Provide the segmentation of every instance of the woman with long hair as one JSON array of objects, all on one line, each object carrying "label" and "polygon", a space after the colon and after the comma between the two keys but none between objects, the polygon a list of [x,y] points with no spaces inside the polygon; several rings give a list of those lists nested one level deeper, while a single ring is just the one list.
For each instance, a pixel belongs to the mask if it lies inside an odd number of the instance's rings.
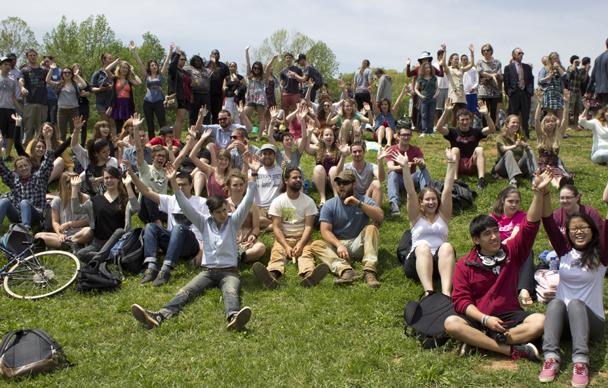
[{"label": "woman with long hair", "polygon": [[245,100],[246,104],[245,113],[251,121],[251,115],[256,111],[259,122],[259,129],[257,135],[257,140],[260,140],[263,132],[266,128],[266,112],[268,105],[266,90],[266,86],[272,74],[273,66],[279,55],[273,56],[269,63],[264,67],[260,61],[251,63],[249,52],[249,45],[245,50],[247,66],[247,90]]},{"label": "woman with long hair", "polygon": [[553,170],[553,176],[552,183],[555,188],[559,187],[559,181],[564,177],[571,178],[571,174],[566,170],[559,156],[560,145],[562,136],[567,126],[569,110],[568,107],[569,97],[569,93],[566,89],[563,94],[563,98],[565,106],[563,110],[561,120],[552,112],[548,112],[541,121],[541,115],[543,92],[537,89],[536,96],[537,103],[534,117],[535,127],[537,130],[537,145],[539,156],[538,161],[538,165],[541,172],[550,166]]},{"label": "woman with long hair", "polygon": [[[559,230],[558,226],[551,217],[543,218],[543,225],[560,261],[559,270],[560,279],[555,297],[549,304],[545,312],[545,320],[543,342],[544,364],[539,376],[540,382],[549,382],[554,380],[560,368],[561,359],[560,344],[564,330],[569,331],[572,341],[572,355],[573,371],[571,381],[573,387],[586,387],[589,382],[589,343],[601,343],[605,326],[605,312],[603,303],[604,279],[608,263],[606,232],[608,219],[603,220],[603,227],[599,228],[591,217],[585,214],[574,213],[566,219],[566,240]],[[550,207],[550,196],[545,201],[545,207]]]},{"label": "woman with long hair", "polygon": [[[86,214],[77,215],[72,212],[71,203],[71,177],[77,175],[73,173],[65,172],[61,176],[59,183],[59,197],[54,197],[51,202],[52,232],[40,232],[33,236],[37,239],[42,239],[47,247],[52,249],[65,248],[72,246],[84,245],[92,240],[93,234],[92,230],[89,226],[89,221]],[[79,193],[78,201],[82,204],[89,198],[86,194]]]},{"label": "woman with long hair", "polygon": [[[563,92],[565,86],[565,82],[567,78],[567,73],[560,61],[558,53],[552,51],[548,56],[546,63],[540,70],[538,76],[538,84],[543,90],[542,109],[548,112],[552,112],[556,117],[561,117],[565,102]],[[562,136],[565,132],[561,132]]]},{"label": "woman with long hair", "polygon": [[371,92],[372,76],[372,72],[370,68],[370,62],[367,58],[362,61],[361,67],[355,72],[353,79],[352,87],[354,91],[354,98],[356,102],[357,110],[363,109],[364,103],[371,104]]},{"label": "woman with long hair", "polygon": [[133,87],[142,84],[141,80],[133,70],[133,66],[126,61],[121,60],[118,58],[106,67],[106,72],[109,78],[113,80],[112,91],[112,97],[110,107],[110,116],[114,119],[116,126],[114,130],[116,134],[118,128],[122,128],[124,122],[135,113],[134,92]]},{"label": "woman with long hair", "polygon": [[56,63],[50,63],[51,71],[47,72],[46,83],[51,87],[56,90],[58,98],[57,103],[58,108],[57,115],[57,121],[59,133],[59,138],[64,142],[68,132],[68,125],[73,131],[73,119],[79,115],[79,104],[80,90],[86,88],[86,83],[78,74],[74,74],[72,69],[69,67],[62,69],[60,81],[52,81],[53,70],[57,68]]},{"label": "woman with long hair", "polygon": [[395,162],[402,166],[404,184],[407,192],[408,214],[412,236],[412,248],[406,260],[405,267],[406,275],[411,278],[419,278],[426,295],[434,291],[433,277],[438,275],[441,282],[441,290],[444,295],[451,296],[452,288],[452,277],[455,265],[455,252],[453,247],[448,241],[448,224],[452,214],[452,188],[457,167],[456,162],[459,156],[457,147],[446,151],[447,167],[442,194],[430,186],[423,189],[417,195],[408,164],[408,155],[397,154],[393,155]]},{"label": "woman with long hair", "polygon": [[163,84],[168,72],[168,66],[175,47],[173,43],[170,46],[161,68],[155,59],[148,59],[146,67],[138,53],[135,43],[131,40],[129,47],[135,58],[139,66],[141,73],[145,75],[144,81],[146,85],[146,93],[143,100],[143,110],[149,139],[153,138],[156,132],[155,129],[154,117],[156,116],[159,128],[166,126],[166,114],[164,104],[165,97],[163,91]]},{"label": "woman with long hair", "polygon": [[244,77],[238,73],[238,67],[235,61],[228,64],[229,73],[224,80],[223,83],[224,100],[222,109],[229,111],[234,119],[232,120],[236,124],[241,124],[239,113],[237,107],[240,101],[240,96],[245,88]]},{"label": "woman with long hair", "polygon": [[[228,177],[230,172],[232,159],[229,151],[225,149],[219,149],[215,144],[211,146],[211,164],[207,164],[204,159],[197,157],[202,146],[207,140],[212,133],[212,129],[207,129],[200,137],[190,152],[189,157],[192,162],[198,169],[198,173],[206,176],[207,197],[218,196],[225,198],[229,197],[228,184]],[[192,134],[190,139],[196,139],[196,135]],[[192,143],[194,140],[190,140]]]},{"label": "woman with long hair", "polygon": [[[299,166],[301,158],[306,149],[307,145],[310,140],[306,135],[299,139],[295,139],[293,135],[288,131],[275,132],[277,127],[278,115],[277,107],[271,107],[270,109],[271,121],[270,119],[268,138],[269,136],[269,143],[274,145],[279,151],[276,155],[276,163],[282,167],[284,171],[291,166]],[[304,123],[304,131],[306,127],[306,117],[308,113],[307,111],[295,111],[299,113],[299,120]],[[278,144],[279,142],[283,145],[282,149]]]},{"label": "woman with long hair", "polygon": [[[454,107],[453,112],[457,112],[461,109],[466,109],[466,99],[463,81],[464,73],[471,69],[474,64],[474,47],[471,43],[469,47],[471,61],[465,66],[461,67],[459,54],[455,53],[450,55],[448,63],[446,63],[446,56],[444,55],[441,63],[449,82],[448,98],[454,103]],[[452,120],[452,127],[456,126],[457,115],[453,113]],[[441,47],[444,52],[446,52],[446,47],[444,43]]]},{"label": "woman with long hair", "polygon": [[140,207],[139,203],[131,185],[131,178],[127,176],[121,180],[121,172],[115,167],[103,168],[103,180],[106,192],[96,194],[82,205],[80,199],[80,190],[81,178],[78,174],[71,177],[71,208],[73,214],[86,214],[93,231],[93,238],[91,244],[77,252],[78,258],[84,262],[90,261],[93,256],[104,247],[105,243],[119,230],[129,229],[132,215],[138,211]]},{"label": "woman with long hair", "polygon": [[565,239],[567,238],[566,231],[566,222],[569,217],[575,214],[585,214],[595,221],[596,226],[601,230],[603,227],[603,220],[598,210],[590,206],[581,203],[582,193],[580,193],[576,186],[568,183],[561,186],[559,190],[559,207],[553,211],[552,217]]},{"label": "woman with long hair", "polygon": [[[254,202],[243,224],[242,223],[237,232],[237,241],[240,260],[245,263],[252,263],[258,260],[264,256],[266,248],[263,242],[257,240],[257,237],[260,233],[260,218],[259,209]],[[247,178],[240,170],[232,169],[228,177],[227,184],[229,195],[226,201],[230,212],[235,212],[245,195]]]},{"label": "woman with long hair", "polygon": [[[503,244],[516,236],[520,230],[520,225],[526,218],[527,213],[521,210],[521,195],[519,191],[516,187],[510,186],[501,191],[496,201],[490,214],[497,222],[499,227],[500,237]],[[530,306],[533,302],[532,296],[535,288],[533,251],[531,251],[529,256],[524,265],[520,268],[518,285],[519,295],[518,299],[522,306]]]},{"label": "woman with long hair", "polygon": [[584,100],[584,109],[579,118],[579,126],[585,129],[591,130],[593,134],[592,148],[591,153],[591,162],[604,165],[608,163],[608,107],[604,107],[597,112],[596,117],[590,120],[587,119],[589,111],[590,104],[588,100]]},{"label": "woman with long hair", "polygon": [[363,136],[363,133],[354,132],[354,121],[357,121],[361,124],[368,124],[372,122],[372,113],[370,104],[366,102],[363,103],[363,109],[367,115],[365,116],[359,113],[356,109],[357,104],[354,99],[346,98],[341,102],[338,114],[332,117],[328,122],[329,125],[335,125],[335,127],[339,129],[339,139],[343,144],[347,144],[357,140],[361,140]]},{"label": "woman with long hair", "polygon": [[[433,126],[436,107],[436,99],[439,93],[439,89],[437,84],[438,80],[435,74],[435,70],[431,63],[425,60],[420,66],[416,80],[416,85],[414,88],[415,93],[420,99],[420,114],[421,118],[420,123],[421,124],[420,137],[422,137],[433,134]],[[403,90],[401,96],[405,90]]]},{"label": "woman with long hair", "polygon": [[506,117],[505,123],[500,132],[500,135],[496,137],[498,155],[498,159],[492,170],[493,175],[508,179],[510,185],[517,186],[517,178],[531,178],[538,167],[534,154],[530,145],[526,143],[521,132],[520,123],[520,119],[518,115],[512,114]]}]

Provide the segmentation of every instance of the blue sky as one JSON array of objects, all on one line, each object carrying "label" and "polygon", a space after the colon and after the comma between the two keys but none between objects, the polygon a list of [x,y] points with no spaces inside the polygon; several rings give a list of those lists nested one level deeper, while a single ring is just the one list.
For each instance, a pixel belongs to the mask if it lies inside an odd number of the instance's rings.
[{"label": "blue sky", "polygon": [[170,0],[84,2],[71,0],[51,1],[32,0],[24,8],[11,7],[10,16],[18,16],[26,21],[41,41],[44,33],[56,26],[63,14],[70,20],[82,20],[92,14],[105,14],[117,37],[126,42],[132,39],[139,43],[143,32],[149,31],[158,36],[164,45],[174,41],[188,53],[199,52],[207,56],[212,48],[220,49],[223,60],[233,60],[240,64],[244,63],[244,49],[247,45],[256,46],[278,29],[284,28],[290,31],[298,31],[316,40],[323,40],[335,53],[342,72],[353,72],[364,58],[370,59],[373,67],[403,69],[407,57],[414,59],[424,50],[435,52],[441,43],[446,42],[449,52],[465,53],[470,42],[476,46],[475,55],[479,57],[479,47],[487,41],[493,45],[495,58],[506,64],[513,48],[519,45],[525,53],[524,61],[532,64],[536,75],[540,66],[540,58],[552,51],[557,51],[565,63],[572,54],[594,57],[604,51],[608,30],[603,28],[608,8],[608,2],[581,0],[575,2],[514,0],[501,2],[452,0],[414,1],[320,1],[316,0],[298,1],[246,1],[238,0],[220,1]]}]

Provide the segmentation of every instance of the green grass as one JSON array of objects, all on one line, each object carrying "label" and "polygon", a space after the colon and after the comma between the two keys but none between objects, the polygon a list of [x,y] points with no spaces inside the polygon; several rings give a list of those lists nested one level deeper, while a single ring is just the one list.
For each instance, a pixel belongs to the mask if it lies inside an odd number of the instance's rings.
[{"label": "green grass", "polygon": [[[210,290],[187,306],[180,315],[152,331],[147,331],[132,318],[129,306],[135,302],[152,309],[160,308],[183,285],[198,272],[183,265],[179,266],[169,284],[163,288],[140,287],[138,277],[128,277],[119,291],[101,294],[80,294],[73,288],[59,296],[35,302],[14,300],[5,295],[0,296],[0,332],[21,328],[43,328],[53,335],[63,346],[74,367],[24,380],[18,384],[29,386],[195,386],[536,386],[540,365],[527,362],[498,362],[501,358],[485,355],[459,358],[452,343],[433,351],[422,351],[417,340],[404,336],[402,314],[405,301],[419,298],[421,286],[405,278],[394,253],[403,230],[409,227],[407,219],[387,219],[381,227],[379,269],[381,288],[375,291],[360,283],[344,288],[334,287],[329,277],[313,289],[303,289],[298,284],[296,268],[290,264],[280,287],[273,291],[263,289],[247,266],[242,269],[242,301],[253,308],[253,316],[245,333],[226,332],[220,290]],[[601,202],[601,194],[608,177],[607,169],[590,163],[591,134],[587,132],[572,132],[573,137],[564,141],[561,154],[567,166],[576,173],[577,186],[584,193],[583,202],[606,212],[606,207]],[[450,239],[460,257],[471,248],[467,224],[477,213],[488,213],[498,193],[507,182],[490,179],[488,188],[476,199],[476,208],[454,216],[450,223]],[[442,179],[445,172],[443,150],[447,143],[439,137],[413,140],[422,147],[433,177]],[[603,342],[592,347],[592,383],[596,386],[607,384],[605,346]],[[569,384],[571,375],[570,344],[565,342],[564,371],[557,379],[559,385]],[[490,139],[484,143],[489,155],[488,171],[495,160],[495,143]],[[533,249],[538,252],[549,246],[542,230]],[[531,194],[527,183],[522,189],[524,209],[529,205]],[[305,157],[303,165],[309,178],[313,163],[310,157]],[[265,235],[262,239],[270,249],[272,239]],[[544,306],[534,305],[533,310],[542,311]],[[557,196],[554,190],[552,197],[557,207]]]}]

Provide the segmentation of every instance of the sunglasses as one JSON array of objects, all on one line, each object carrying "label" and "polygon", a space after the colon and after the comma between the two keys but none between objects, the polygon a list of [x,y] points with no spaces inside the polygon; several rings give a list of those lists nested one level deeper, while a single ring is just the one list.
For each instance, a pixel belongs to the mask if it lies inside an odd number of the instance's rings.
[{"label": "sunglasses", "polygon": [[336,183],[338,186],[346,186],[351,184],[354,182],[349,181],[337,180]]}]

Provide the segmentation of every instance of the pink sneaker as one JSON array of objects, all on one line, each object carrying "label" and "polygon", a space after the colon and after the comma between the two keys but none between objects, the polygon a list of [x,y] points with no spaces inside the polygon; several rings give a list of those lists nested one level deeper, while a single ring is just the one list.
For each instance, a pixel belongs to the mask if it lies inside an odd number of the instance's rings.
[{"label": "pink sneaker", "polygon": [[582,388],[587,386],[589,382],[589,376],[588,365],[584,363],[575,363],[573,369],[573,373],[571,383],[572,387]]},{"label": "pink sneaker", "polygon": [[552,382],[555,378],[559,370],[559,362],[553,358],[549,358],[545,360],[542,370],[539,375],[539,382]]}]

